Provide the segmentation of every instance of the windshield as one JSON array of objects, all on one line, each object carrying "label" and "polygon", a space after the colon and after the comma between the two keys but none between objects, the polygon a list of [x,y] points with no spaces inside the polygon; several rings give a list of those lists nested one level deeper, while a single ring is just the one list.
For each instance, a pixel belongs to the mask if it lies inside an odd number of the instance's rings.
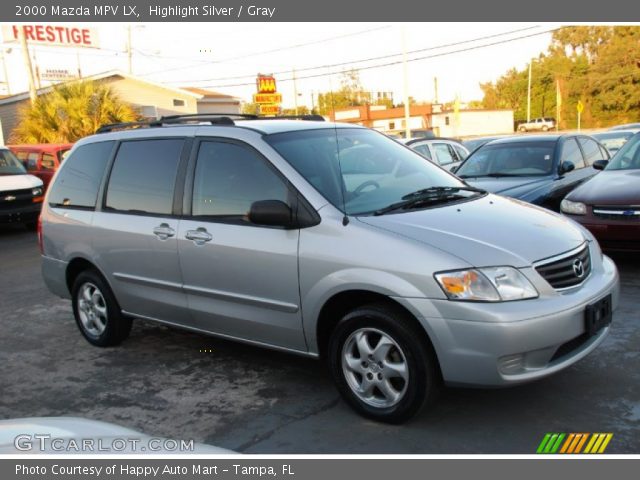
[{"label": "windshield", "polygon": [[483,146],[470,155],[457,171],[456,173],[460,178],[502,176],[542,176],[551,174],[553,165],[554,142],[518,142]]},{"label": "windshield", "polygon": [[10,150],[2,149],[0,152],[0,175],[19,175],[27,173],[23,165],[15,156]]},{"label": "windshield", "polygon": [[463,183],[410,149],[378,132],[366,129],[339,128],[289,132],[266,136],[265,140],[332,204],[339,209],[349,215],[369,214],[401,201],[408,194],[433,187],[465,187]]},{"label": "windshield", "polygon": [[606,168],[606,170],[621,170],[640,169],[640,132],[626,142],[615,155]]}]

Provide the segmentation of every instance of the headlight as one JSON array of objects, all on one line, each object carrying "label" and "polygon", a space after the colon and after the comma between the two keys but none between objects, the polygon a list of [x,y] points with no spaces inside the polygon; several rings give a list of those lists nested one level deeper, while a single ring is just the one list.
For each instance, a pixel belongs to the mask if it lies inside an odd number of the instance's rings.
[{"label": "headlight", "polygon": [[575,202],[568,200],[564,199],[561,203],[561,211],[564,213],[576,215],[584,215],[588,212],[585,204],[580,202]]},{"label": "headlight", "polygon": [[436,273],[435,278],[450,300],[480,301],[497,302],[536,298],[539,294],[526,277],[518,270],[512,267],[489,267],[491,268],[474,269],[459,271]]},{"label": "headlight", "polygon": [[42,196],[43,192],[43,188],[41,187],[37,187],[32,189],[32,196]]}]

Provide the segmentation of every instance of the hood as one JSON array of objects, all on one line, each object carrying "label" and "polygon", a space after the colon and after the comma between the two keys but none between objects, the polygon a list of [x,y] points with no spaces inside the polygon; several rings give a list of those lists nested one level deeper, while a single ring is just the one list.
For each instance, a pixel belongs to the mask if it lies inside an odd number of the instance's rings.
[{"label": "hood", "polygon": [[358,217],[362,222],[412,239],[445,251],[476,267],[507,265],[518,267],[530,266],[534,262],[574,249],[584,243],[586,239],[580,228],[571,220],[542,208],[512,199],[491,195],[465,203],[404,213],[376,216]]},{"label": "hood", "polygon": [[640,183],[640,170],[605,170],[580,186],[566,197],[573,201],[579,201],[591,205],[640,205],[640,190],[638,186]]},{"label": "hood", "polygon": [[0,192],[32,188],[42,186],[43,182],[38,178],[29,174],[20,174],[16,175],[0,175]]},{"label": "hood", "polygon": [[549,183],[549,176],[536,176],[534,177],[508,177],[496,178],[488,177],[468,178],[464,179],[467,183],[475,187],[480,188],[489,192],[517,198],[521,197],[530,192],[544,186]]}]

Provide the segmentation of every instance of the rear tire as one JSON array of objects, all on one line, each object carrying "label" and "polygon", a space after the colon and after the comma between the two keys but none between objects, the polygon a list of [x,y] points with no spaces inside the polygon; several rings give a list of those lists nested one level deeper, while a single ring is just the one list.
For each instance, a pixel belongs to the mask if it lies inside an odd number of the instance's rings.
[{"label": "rear tire", "polygon": [[85,270],[78,275],[74,282],[72,289],[72,304],[75,320],[83,336],[92,344],[96,346],[105,347],[117,345],[128,337],[132,326],[132,320],[123,315],[114,295],[109,286],[100,274],[93,270]]},{"label": "rear tire", "polygon": [[329,339],[327,360],[335,383],[341,395],[359,414],[378,421],[395,424],[403,423],[413,417],[427,404],[434,400],[439,390],[440,378],[436,356],[430,343],[425,342],[423,332],[417,331],[407,313],[400,309],[384,304],[373,304],[354,309],[342,318]]}]

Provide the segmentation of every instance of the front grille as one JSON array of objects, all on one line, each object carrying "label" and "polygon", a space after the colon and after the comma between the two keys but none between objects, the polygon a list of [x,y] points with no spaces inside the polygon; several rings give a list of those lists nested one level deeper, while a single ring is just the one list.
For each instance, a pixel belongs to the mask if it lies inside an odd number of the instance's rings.
[{"label": "front grille", "polygon": [[593,206],[593,213],[595,217],[609,220],[628,221],[636,221],[640,222],[640,206]]},{"label": "front grille", "polygon": [[33,199],[32,189],[20,189],[22,190],[4,191],[0,191],[0,210],[11,210],[17,208],[26,206],[32,204],[32,197]]},{"label": "front grille", "polygon": [[548,261],[542,261],[535,266],[538,273],[554,288],[559,290],[573,287],[582,283],[591,274],[591,263],[588,244],[585,244],[581,249],[576,252],[571,252],[564,256],[557,257]]}]

